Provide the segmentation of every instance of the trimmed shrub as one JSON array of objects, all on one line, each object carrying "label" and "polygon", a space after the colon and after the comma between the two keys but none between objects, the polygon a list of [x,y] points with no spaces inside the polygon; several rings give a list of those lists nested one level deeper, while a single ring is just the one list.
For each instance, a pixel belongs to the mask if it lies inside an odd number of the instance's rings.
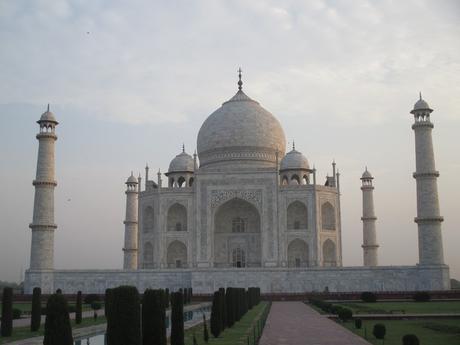
[{"label": "trimmed shrub", "polygon": [[138,290],[132,286],[121,286],[110,290],[110,292],[106,292],[106,300],[108,303],[108,307],[106,311],[108,315],[107,320],[107,345],[138,345],[140,342],[140,300]]},{"label": "trimmed shrub", "polygon": [[166,288],[165,291],[165,307],[167,310],[170,306],[170,295],[169,288]]},{"label": "trimmed shrub", "polygon": [[356,330],[357,329],[361,329],[362,327],[362,320],[358,318],[354,320]]},{"label": "trimmed shrub", "polygon": [[82,295],[81,291],[78,291],[77,294],[76,306],[75,315],[75,320],[76,324],[81,324],[82,320]]},{"label": "trimmed shrub", "polygon": [[361,295],[361,299],[363,302],[370,303],[375,303],[377,300],[377,295],[372,292],[362,292]]},{"label": "trimmed shrub", "polygon": [[166,345],[167,343],[166,327],[165,294],[164,290],[157,290],[147,289],[144,293],[142,305],[142,317],[143,345],[149,345],[153,344],[160,345]]},{"label": "trimmed shrub", "polygon": [[64,296],[61,294],[56,293],[49,297],[46,308],[47,312],[45,321],[43,345],[73,345],[72,330],[69,315],[67,302]]},{"label": "trimmed shrub", "polygon": [[3,289],[2,302],[2,309],[0,329],[0,333],[2,337],[8,337],[12,335],[13,323],[13,289],[10,287],[6,287]]},{"label": "trimmed shrub", "polygon": [[232,327],[235,323],[234,310],[232,303],[233,303],[233,295],[232,289],[231,287],[227,287],[225,297],[227,316],[227,325],[228,327]]},{"label": "trimmed shrub", "polygon": [[106,336],[107,344],[112,344],[109,340],[110,335],[114,332],[109,328],[111,327],[113,323],[111,320],[112,313],[111,310],[111,306],[113,303],[113,289],[107,289],[106,288],[104,302],[105,300],[105,314],[107,322],[106,331]]},{"label": "trimmed shrub", "polygon": [[183,294],[180,290],[179,292],[173,293],[171,303],[172,301],[171,320],[171,334],[170,339],[171,345],[184,345],[184,329],[183,306]]},{"label": "trimmed shrub", "polygon": [[86,294],[84,298],[84,304],[88,304],[90,305],[94,302],[99,302],[100,300],[100,299],[99,295],[95,294]]},{"label": "trimmed shrub", "polygon": [[56,294],[62,294],[62,289],[58,288],[56,291]]},{"label": "trimmed shrub", "polygon": [[431,300],[431,296],[428,292],[424,291],[418,291],[420,292],[416,292],[413,296],[413,300],[417,302],[427,302]]},{"label": "trimmed shrub", "polygon": [[384,324],[375,324],[373,330],[373,334],[376,339],[384,339],[385,337],[386,332],[386,328]]},{"label": "trimmed shrub", "polygon": [[41,290],[38,286],[33,289],[32,301],[31,320],[31,332],[35,332],[39,330],[41,322]]},{"label": "trimmed shrub", "polygon": [[220,291],[215,291],[213,297],[211,313],[211,319],[210,324],[211,332],[216,339],[222,331],[221,305],[220,296]]},{"label": "trimmed shrub", "polygon": [[222,332],[227,326],[227,312],[226,308],[225,289],[223,288],[219,288],[220,298],[220,307],[222,326]]},{"label": "trimmed shrub", "polygon": [[351,310],[347,308],[341,308],[337,313],[339,318],[344,322],[348,321],[348,320],[352,319],[353,313],[352,315],[352,310]]},{"label": "trimmed shrub", "polygon": [[419,340],[417,336],[413,334],[407,334],[402,337],[402,344],[405,345],[418,345],[420,344]]},{"label": "trimmed shrub", "polygon": [[20,319],[22,314],[22,310],[15,308],[13,308],[12,313],[13,320]]}]

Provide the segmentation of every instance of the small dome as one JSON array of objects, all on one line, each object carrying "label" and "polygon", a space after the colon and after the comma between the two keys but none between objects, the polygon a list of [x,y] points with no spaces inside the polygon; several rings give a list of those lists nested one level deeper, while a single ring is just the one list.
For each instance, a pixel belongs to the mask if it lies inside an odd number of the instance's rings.
[{"label": "small dome", "polygon": [[51,122],[57,124],[58,124],[54,115],[49,109],[49,104],[47,110],[41,116],[39,121],[37,121],[38,123],[45,122]]},{"label": "small dome", "polygon": [[169,166],[168,173],[177,172],[193,172],[194,170],[194,160],[192,156],[188,154],[184,150],[172,160]]},{"label": "small dome", "polygon": [[280,165],[280,169],[281,171],[286,170],[309,170],[309,164],[307,159],[302,153],[298,151],[293,148],[290,152],[289,151],[281,161]]},{"label": "small dome", "polygon": [[412,113],[419,110],[427,110],[432,111],[428,104],[424,99],[423,101],[421,94],[420,95],[419,99],[414,105],[414,107],[412,111],[411,111]]},{"label": "small dome", "polygon": [[373,179],[373,177],[371,173],[367,170],[367,167],[366,169],[362,175],[362,179]]},{"label": "small dome", "polygon": [[126,182],[127,183],[131,184],[133,183],[137,184],[138,182],[137,180],[133,175],[132,173],[131,176],[129,176]]}]

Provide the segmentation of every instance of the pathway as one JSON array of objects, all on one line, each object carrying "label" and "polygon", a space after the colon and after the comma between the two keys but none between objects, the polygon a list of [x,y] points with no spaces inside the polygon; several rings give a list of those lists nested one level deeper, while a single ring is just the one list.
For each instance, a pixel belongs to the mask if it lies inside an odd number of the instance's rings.
[{"label": "pathway", "polygon": [[335,322],[320,314],[302,302],[273,302],[260,342],[261,345],[370,345],[367,341],[339,325]]}]

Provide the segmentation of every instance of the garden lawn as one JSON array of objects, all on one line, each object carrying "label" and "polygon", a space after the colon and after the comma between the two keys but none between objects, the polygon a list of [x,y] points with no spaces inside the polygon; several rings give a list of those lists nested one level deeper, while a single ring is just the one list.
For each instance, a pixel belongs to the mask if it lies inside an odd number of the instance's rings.
[{"label": "garden lawn", "polygon": [[436,301],[422,302],[402,301],[400,302],[380,302],[372,303],[356,302],[334,303],[334,304],[350,308],[354,314],[388,314],[392,312],[395,313],[399,313],[403,310],[407,314],[425,314],[448,313],[460,313],[460,301]]},{"label": "garden lawn", "polygon": [[[230,328],[225,329],[225,331],[220,334],[218,338],[214,338],[210,331],[210,323],[208,319],[207,321],[209,336],[209,342],[206,344],[226,345],[237,345],[241,340],[245,344],[247,344],[247,335],[250,334],[250,344],[253,344],[253,324],[256,318],[261,315],[268,306],[268,302],[261,302],[246,313],[239,322],[237,322]],[[198,345],[206,345],[203,336],[203,323],[189,329],[185,330],[185,345],[193,344],[193,334],[195,333]]]},{"label": "garden lawn", "polygon": [[407,334],[415,334],[419,339],[422,345],[460,345],[460,323],[459,319],[425,319],[423,320],[363,320],[363,325],[361,330],[355,329],[353,321],[342,323],[342,325],[356,334],[364,337],[365,331],[365,327],[367,335],[366,339],[373,344],[377,345],[381,345],[382,341],[377,339],[372,335],[372,331],[375,324],[379,323],[384,324],[386,328],[385,345],[401,345],[403,336]]},{"label": "garden lawn", "polygon": [[[0,344],[6,344],[18,340],[41,336],[44,334],[44,322],[42,322],[39,331],[35,332],[30,332],[30,326],[24,327],[13,328],[13,333],[11,337],[0,337]],[[91,317],[82,319],[82,324],[76,325],[74,320],[71,320],[72,327],[73,329],[91,326],[101,324],[106,322],[105,316],[99,316],[96,321]]]}]

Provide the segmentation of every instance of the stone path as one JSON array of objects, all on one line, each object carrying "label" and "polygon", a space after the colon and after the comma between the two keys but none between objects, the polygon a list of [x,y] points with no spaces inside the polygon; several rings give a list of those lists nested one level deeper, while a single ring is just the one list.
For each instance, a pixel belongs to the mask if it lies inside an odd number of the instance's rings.
[{"label": "stone path", "polygon": [[301,302],[273,302],[262,336],[260,340],[260,345],[370,345],[367,341],[344,328],[328,318],[323,316],[308,306]]}]

